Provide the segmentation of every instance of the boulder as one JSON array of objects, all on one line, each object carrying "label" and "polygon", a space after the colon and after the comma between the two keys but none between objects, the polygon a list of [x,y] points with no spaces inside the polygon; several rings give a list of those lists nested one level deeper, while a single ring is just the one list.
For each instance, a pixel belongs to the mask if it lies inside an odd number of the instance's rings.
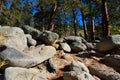
[{"label": "boulder", "polygon": [[30,26],[26,25],[25,25],[21,27],[23,30],[25,34],[29,34],[33,36],[32,37],[33,39],[37,39],[38,37],[41,33],[40,31]]},{"label": "boulder", "polygon": [[120,35],[113,35],[109,36],[101,40],[102,41],[96,44],[96,49],[103,52],[109,51],[113,49],[118,48],[120,47]]},{"label": "boulder", "polygon": [[42,75],[42,74],[39,70],[31,68],[31,69],[22,68],[18,67],[8,67],[10,68],[6,68],[5,73],[5,80],[48,80],[47,77]]},{"label": "boulder", "polygon": [[50,66],[48,67],[51,67],[53,72],[56,72],[57,68],[57,66],[55,62],[51,57],[49,60],[49,64]]},{"label": "boulder", "polygon": [[73,52],[79,52],[83,51],[87,49],[87,47],[84,43],[78,42],[72,42],[70,45],[72,53]]},{"label": "boulder", "polygon": [[69,72],[65,72],[63,75],[63,79],[66,80],[95,80],[90,74],[86,72],[82,72],[81,74],[81,72],[77,72],[77,74],[75,71],[71,71]]},{"label": "boulder", "polygon": [[64,50],[66,52],[71,52],[71,50],[70,46],[66,43],[60,43],[60,49]]},{"label": "boulder", "polygon": [[0,58],[4,59],[2,60],[7,60],[8,61],[10,66],[23,67],[29,68],[30,67],[37,65],[50,58],[53,57],[56,52],[55,48],[51,46],[37,46],[37,47],[27,50],[23,52],[21,52],[13,48],[7,47],[3,49],[0,53]]},{"label": "boulder", "polygon": [[87,67],[82,63],[78,61],[72,61],[72,62],[70,66],[71,70],[77,72],[75,73],[80,72],[85,72],[89,73],[89,71]]},{"label": "boulder", "polygon": [[46,31],[44,32],[39,36],[39,40],[48,45],[51,45],[56,42],[56,41],[59,37],[60,36],[56,33],[50,31]]},{"label": "boulder", "polygon": [[95,63],[91,65],[90,64],[89,69],[91,73],[92,74],[99,77],[101,80],[120,80],[120,74],[117,72],[112,68],[102,64],[98,63]]},{"label": "boulder", "polygon": [[73,42],[78,42],[83,43],[87,43],[87,41],[83,38],[79,36],[67,36],[69,37],[64,37],[64,41],[68,43],[69,44],[71,44]]},{"label": "boulder", "polygon": [[23,30],[17,27],[0,27],[0,46],[8,46],[16,49],[20,51],[25,50],[23,49],[27,48],[27,40],[23,31]]},{"label": "boulder", "polygon": [[120,67],[120,55],[108,55],[104,57],[104,62],[105,60],[106,64],[117,67]]},{"label": "boulder", "polygon": [[36,40],[32,39],[32,36],[30,34],[26,34],[26,35],[28,46],[35,46],[37,44]]}]

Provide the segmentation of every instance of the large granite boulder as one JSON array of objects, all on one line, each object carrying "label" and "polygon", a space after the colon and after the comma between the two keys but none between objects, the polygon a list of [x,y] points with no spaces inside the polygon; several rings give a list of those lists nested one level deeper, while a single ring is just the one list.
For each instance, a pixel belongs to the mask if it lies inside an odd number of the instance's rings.
[{"label": "large granite boulder", "polygon": [[26,35],[27,34],[33,35],[32,36],[32,38],[37,39],[38,37],[41,33],[40,31],[30,26],[26,25],[25,25],[21,27]]},{"label": "large granite boulder", "polygon": [[106,64],[117,67],[120,67],[120,55],[108,55],[104,57],[104,62],[105,60]]},{"label": "large granite boulder", "polygon": [[39,40],[48,45],[51,45],[56,42],[56,41],[59,37],[60,36],[56,33],[50,31],[46,31],[44,32],[39,36]]},{"label": "large granite boulder", "polygon": [[8,67],[10,68],[6,68],[5,73],[5,80],[48,80],[46,76],[43,76],[43,75],[39,70],[31,68],[31,69],[22,68],[18,67]]},{"label": "large granite boulder", "polygon": [[97,63],[95,63],[91,65],[90,64],[89,69],[91,73],[92,74],[99,77],[101,80],[120,80],[120,73],[116,72],[114,69],[103,64]]},{"label": "large granite boulder", "polygon": [[46,60],[52,57],[53,57],[56,52],[55,48],[51,46],[37,46],[37,47],[27,50],[23,52],[21,52],[13,48],[7,47],[3,49],[0,53],[0,58],[2,58],[4,60],[8,61],[10,66],[23,67],[24,67],[28,68],[36,65],[41,63]]},{"label": "large granite boulder", "polygon": [[21,29],[17,27],[0,27],[0,46],[5,46],[3,45],[8,46],[14,48],[21,51],[25,49],[26,47],[27,49],[27,40],[25,35],[22,29]]},{"label": "large granite boulder", "polygon": [[105,38],[102,40],[100,40],[102,41],[96,44],[96,48],[97,50],[105,52],[116,48],[120,47],[120,35],[113,35],[109,36]]}]

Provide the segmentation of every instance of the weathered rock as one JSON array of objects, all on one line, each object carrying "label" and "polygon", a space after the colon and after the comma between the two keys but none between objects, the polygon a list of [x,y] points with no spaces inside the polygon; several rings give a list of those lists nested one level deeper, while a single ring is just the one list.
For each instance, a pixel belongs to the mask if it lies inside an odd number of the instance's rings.
[{"label": "weathered rock", "polygon": [[36,40],[32,39],[32,36],[30,34],[26,34],[26,35],[28,46],[35,46],[37,44]]},{"label": "weathered rock", "polygon": [[15,67],[10,67],[6,69],[5,72],[5,80],[48,80],[47,77],[42,75],[39,70],[35,69],[30,69]]},{"label": "weathered rock", "polygon": [[50,31],[46,31],[44,32],[39,36],[39,40],[48,45],[52,45],[54,42],[55,44],[55,42],[59,37],[60,36],[56,33]]},{"label": "weathered rock", "polygon": [[56,72],[57,68],[57,66],[55,62],[51,57],[49,60],[49,64],[50,66],[48,67],[51,67],[53,72]]},{"label": "weathered rock", "polygon": [[117,67],[120,67],[120,55],[108,55],[104,57],[104,62],[105,60],[106,64]]},{"label": "weathered rock", "polygon": [[89,69],[91,73],[92,74],[97,76],[103,80],[120,80],[120,74],[111,68],[99,63],[95,63],[91,65],[90,64]]},{"label": "weathered rock", "polygon": [[75,52],[80,52],[86,50],[87,48],[85,44],[78,42],[72,42],[70,45],[72,51]]},{"label": "weathered rock", "polygon": [[96,44],[96,48],[97,50],[105,52],[113,49],[116,48],[120,47],[120,35],[113,35],[109,36],[105,38],[102,40],[100,40],[102,41]]},{"label": "weathered rock", "polygon": [[75,71],[71,71],[69,72],[65,72],[63,75],[63,79],[66,80],[95,80],[89,73],[83,72],[82,73],[80,72],[76,73]]},{"label": "weathered rock", "polygon": [[34,66],[41,63],[42,62],[52,57],[53,57],[56,52],[55,48],[51,46],[38,46],[36,47],[31,49],[23,52],[20,52],[13,48],[8,48],[10,47],[5,48],[1,53],[0,51],[0,59],[1,57],[4,61],[5,60],[9,61],[10,66],[25,67],[29,68],[30,67]]},{"label": "weathered rock", "polygon": [[60,48],[66,52],[71,52],[71,50],[70,46],[66,43],[60,43]]},{"label": "weathered rock", "polygon": [[27,46],[27,40],[23,31],[23,30],[17,27],[0,27],[0,46],[4,45],[7,46],[14,48],[21,51],[24,50]]},{"label": "weathered rock", "polygon": [[21,27],[23,30],[25,34],[29,34],[33,36],[32,37],[33,39],[37,39],[38,37],[39,35],[40,37],[41,32],[38,30],[34,28],[27,25],[25,25]]},{"label": "weathered rock", "polygon": [[87,43],[87,41],[83,38],[79,36],[67,36],[69,37],[65,37],[64,40],[65,41],[69,44],[71,44],[73,42],[78,42],[83,43]]},{"label": "weathered rock", "polygon": [[85,43],[85,44],[87,47],[87,49],[94,49],[94,47],[92,43]]},{"label": "weathered rock", "polygon": [[70,66],[71,70],[77,72],[75,73],[80,72],[85,72],[89,73],[89,71],[87,67],[82,63],[78,61],[73,61]]}]

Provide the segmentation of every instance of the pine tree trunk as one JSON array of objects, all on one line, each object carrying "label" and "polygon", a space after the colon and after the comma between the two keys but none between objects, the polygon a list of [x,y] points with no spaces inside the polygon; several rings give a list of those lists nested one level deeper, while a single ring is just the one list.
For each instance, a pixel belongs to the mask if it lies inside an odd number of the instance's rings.
[{"label": "pine tree trunk", "polygon": [[87,27],[84,20],[85,20],[83,12],[81,10],[82,14],[82,20],[84,32],[84,37],[87,41],[88,37],[88,34]]},{"label": "pine tree trunk", "polygon": [[92,16],[91,17],[91,40],[93,40],[94,42],[95,38],[95,31],[94,20]]},{"label": "pine tree trunk", "polygon": [[103,33],[103,37],[109,36],[110,34],[110,33],[109,20],[107,8],[107,5],[106,0],[102,0],[102,27]]},{"label": "pine tree trunk", "polygon": [[57,3],[54,3],[52,6],[51,12],[50,15],[50,20],[48,28],[48,30],[53,31],[54,29],[54,21],[55,13],[57,9],[58,5],[57,7]]},{"label": "pine tree trunk", "polygon": [[74,30],[75,36],[77,36],[77,31],[76,20],[76,16],[75,9],[71,10],[73,11],[73,18]]}]

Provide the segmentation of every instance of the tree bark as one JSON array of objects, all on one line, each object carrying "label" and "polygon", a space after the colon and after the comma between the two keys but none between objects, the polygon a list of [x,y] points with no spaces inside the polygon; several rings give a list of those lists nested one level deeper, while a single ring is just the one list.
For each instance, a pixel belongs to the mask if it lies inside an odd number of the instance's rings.
[{"label": "tree bark", "polygon": [[84,20],[85,20],[84,14],[81,10],[82,16],[82,20],[84,32],[84,37],[87,41],[88,37],[87,26],[86,25]]},{"label": "tree bark", "polygon": [[54,29],[54,21],[55,13],[58,7],[57,3],[54,3],[52,6],[52,7],[50,15],[50,20],[48,28],[48,30],[53,31]]},{"label": "tree bark", "polygon": [[103,37],[109,36],[110,34],[110,33],[109,20],[107,8],[107,5],[106,0],[102,0],[102,25]]},{"label": "tree bark", "polygon": [[93,16],[91,11],[92,7],[92,1],[91,0],[89,1],[90,5],[89,7],[90,9],[90,14],[89,18],[90,22],[90,31],[91,29],[90,34],[91,32],[90,36],[91,42],[93,40],[94,42],[95,38],[95,29]]},{"label": "tree bark", "polygon": [[77,36],[77,32],[76,19],[76,14],[75,9],[71,10],[73,11],[73,18],[74,30],[75,36]]},{"label": "tree bark", "polygon": [[91,40],[93,40],[94,42],[95,38],[95,31],[94,20],[92,16],[91,17],[91,24],[90,22],[91,26]]}]

